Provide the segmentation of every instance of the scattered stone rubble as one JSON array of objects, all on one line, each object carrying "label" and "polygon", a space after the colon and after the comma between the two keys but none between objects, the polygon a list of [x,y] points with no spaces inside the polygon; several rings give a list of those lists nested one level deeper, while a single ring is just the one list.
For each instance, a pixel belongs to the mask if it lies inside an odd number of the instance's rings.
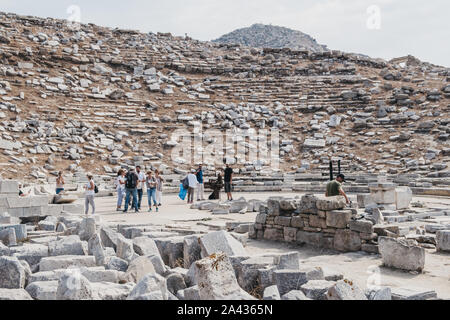
[{"label": "scattered stone rubble", "polygon": [[[245,228],[240,233],[221,230],[209,232],[152,225],[105,224],[98,215],[86,217],[76,214],[65,214],[58,216],[48,216],[44,221],[50,221],[56,225],[65,225],[64,231],[46,230],[35,224],[1,225],[2,230],[10,230],[13,237],[18,226],[27,231],[25,238],[21,240],[0,238],[0,299],[25,300],[203,300],[219,299],[240,300],[365,300],[438,298],[433,292],[412,291],[396,291],[384,288],[369,288],[364,292],[341,274],[319,268],[301,266],[297,252],[274,254],[253,255],[246,248],[242,233],[261,233],[261,229],[253,229],[253,224],[244,224]],[[290,199],[269,199],[268,205],[261,204],[259,210],[263,212],[256,219],[261,222],[264,214],[267,222],[270,217],[287,218],[286,213],[300,209],[307,212],[317,211],[317,217],[335,226],[336,232],[352,233],[351,237],[335,238],[343,247],[355,245],[353,238],[368,232],[363,224],[349,228],[343,224],[352,222],[353,210],[341,210],[345,203],[340,198],[320,199],[307,195],[301,201]],[[277,228],[272,226],[273,231],[263,232],[269,238],[278,237]],[[239,231],[240,224],[228,224],[231,231]],[[319,217],[320,211],[326,212],[323,219]],[[302,238],[308,231],[298,231]],[[390,241],[398,241],[391,238],[384,238]],[[364,240],[359,240],[359,248]],[[302,225],[301,230],[309,227]]]}]

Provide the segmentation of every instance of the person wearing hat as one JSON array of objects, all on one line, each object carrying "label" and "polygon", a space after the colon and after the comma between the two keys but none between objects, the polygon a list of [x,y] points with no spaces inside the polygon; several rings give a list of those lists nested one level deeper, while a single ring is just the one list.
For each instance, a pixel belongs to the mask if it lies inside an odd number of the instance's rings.
[{"label": "person wearing hat", "polygon": [[329,182],[326,187],[326,197],[340,196],[344,196],[348,205],[350,202],[346,194],[342,188],[342,183],[345,182],[345,176],[342,174],[338,174],[335,180]]}]

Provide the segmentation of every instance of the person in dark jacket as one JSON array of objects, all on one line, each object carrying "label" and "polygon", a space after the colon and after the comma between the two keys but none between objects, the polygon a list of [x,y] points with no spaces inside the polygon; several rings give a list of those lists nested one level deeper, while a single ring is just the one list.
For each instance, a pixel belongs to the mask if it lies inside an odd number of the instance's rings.
[{"label": "person in dark jacket", "polygon": [[128,212],[128,208],[130,201],[131,195],[133,198],[133,202],[132,206],[134,207],[136,213],[140,212],[139,211],[138,206],[138,199],[137,190],[138,182],[139,178],[134,168],[130,168],[129,172],[125,175],[126,181],[125,185],[126,191],[126,195],[124,213]]}]

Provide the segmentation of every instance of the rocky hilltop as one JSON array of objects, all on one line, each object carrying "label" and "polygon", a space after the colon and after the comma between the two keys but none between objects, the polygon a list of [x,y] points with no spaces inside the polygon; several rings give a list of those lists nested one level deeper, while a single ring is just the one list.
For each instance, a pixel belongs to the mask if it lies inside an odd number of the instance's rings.
[{"label": "rocky hilltop", "polygon": [[240,44],[246,46],[260,48],[289,48],[295,50],[309,50],[313,52],[320,52],[328,50],[326,46],[318,44],[317,41],[310,36],[302,32],[283,27],[270,25],[258,24],[253,24],[251,27],[238,29],[219,38],[212,41],[217,43],[236,44]]},{"label": "rocky hilltop", "polygon": [[[182,126],[192,129],[195,125],[221,130],[258,128],[280,128],[281,168],[284,172],[327,172],[329,159],[341,159],[344,172],[376,173],[384,170],[392,174],[412,173],[442,179],[448,176],[450,121],[449,113],[450,83],[449,69],[424,63],[402,64],[336,51],[327,51],[257,48],[201,41],[159,33],[147,33],[82,24],[78,31],[63,20],[0,13],[0,160],[2,177],[44,182],[62,169],[74,172],[89,170],[96,174],[114,175],[114,171],[122,165],[140,164],[148,168],[159,167],[168,172],[182,172],[190,167],[181,160],[177,163],[172,162],[171,151],[181,141],[172,141],[171,133]],[[264,165],[244,162],[236,167],[243,174],[265,171]],[[249,148],[247,141],[236,141]]]}]

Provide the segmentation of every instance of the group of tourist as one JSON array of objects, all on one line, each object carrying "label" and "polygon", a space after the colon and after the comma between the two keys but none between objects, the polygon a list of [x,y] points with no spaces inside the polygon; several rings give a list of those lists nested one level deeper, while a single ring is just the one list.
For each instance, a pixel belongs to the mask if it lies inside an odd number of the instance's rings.
[{"label": "group of tourist", "polygon": [[[180,188],[180,196],[183,201],[184,197],[183,188],[187,193],[187,203],[192,204],[194,200],[195,189],[197,192],[197,201],[201,201],[205,200],[204,193],[204,185],[203,168],[201,163],[197,169],[192,169],[190,173],[183,179]],[[232,201],[233,200],[231,192],[233,170],[228,163],[224,171],[224,184],[222,180],[222,176],[220,172],[218,173],[216,181],[210,183],[210,186],[213,191],[212,194],[207,198],[210,200],[216,200],[220,199],[220,191],[224,185],[225,187],[225,191],[227,194],[227,201]]]},{"label": "group of tourist", "polygon": [[[152,203],[157,213],[162,203],[162,195],[164,179],[160,174],[159,170],[149,171],[145,174],[138,165],[136,168],[132,167],[127,171],[126,169],[120,169],[114,182],[117,193],[117,211],[122,211],[122,204],[125,197],[125,203],[123,212],[127,213],[131,202],[131,206],[136,213],[140,212],[143,195],[144,186],[146,187],[147,193],[149,212],[153,212]],[[194,201],[195,190],[197,190],[197,201],[204,201],[204,176],[202,164],[200,164],[197,169],[193,169],[182,181],[181,187],[187,191],[187,203],[191,205]],[[222,182],[222,176],[219,171],[216,181],[210,183],[210,187],[213,191],[208,200],[220,200],[220,191],[224,185],[228,201],[232,201],[232,188],[233,170],[228,163],[224,171],[224,182]],[[88,181],[84,187],[85,191],[85,214],[89,214],[89,205],[92,209],[92,214],[95,214],[95,203],[94,198],[98,190],[93,179],[93,175],[89,173],[87,175]],[[347,203],[351,203],[342,188],[342,183],[345,182],[345,175],[339,174],[335,180],[331,181],[327,184],[325,197],[341,195],[345,198]],[[58,195],[65,190],[64,188],[65,182],[62,171],[60,171],[56,180],[56,194]],[[22,191],[22,184],[19,187],[19,195],[23,197],[29,195]]]},{"label": "group of tourist", "polygon": [[125,196],[125,204],[123,212],[127,213],[131,200],[131,206],[135,211],[136,213],[140,212],[142,202],[144,186],[146,187],[147,192],[149,212],[153,212],[152,205],[153,200],[153,206],[157,213],[162,203],[162,196],[163,184],[165,181],[158,170],[155,170],[155,172],[149,171],[146,174],[142,171],[140,165],[135,168],[131,167],[127,172],[125,169],[120,169],[115,180],[115,185],[118,196],[117,207],[117,211],[122,211],[121,207]]}]

